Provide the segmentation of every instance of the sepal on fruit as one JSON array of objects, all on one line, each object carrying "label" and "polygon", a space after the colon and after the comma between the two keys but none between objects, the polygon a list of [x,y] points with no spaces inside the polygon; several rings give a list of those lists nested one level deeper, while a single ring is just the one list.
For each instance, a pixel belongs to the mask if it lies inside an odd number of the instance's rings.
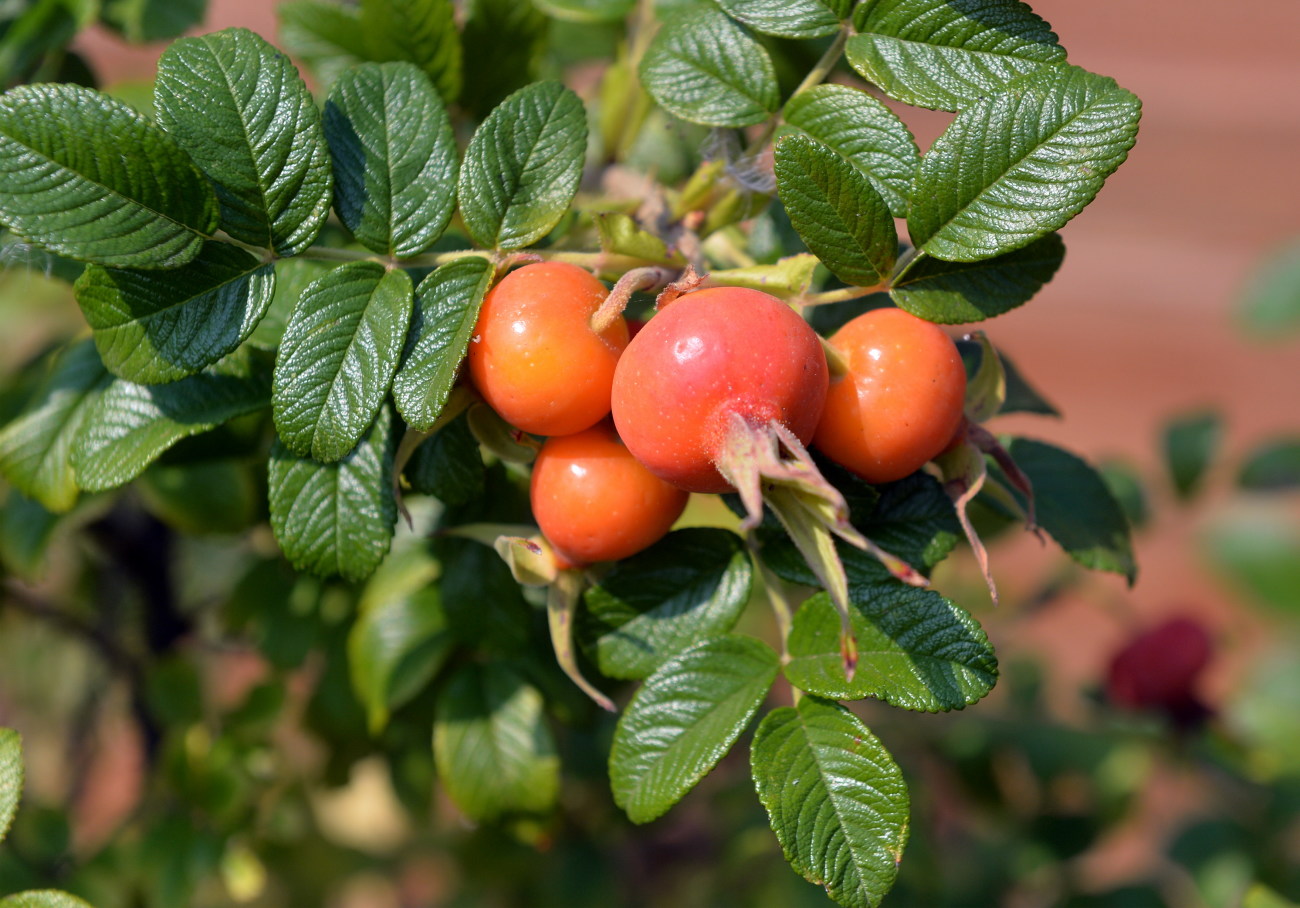
[{"label": "sepal on fruit", "polygon": [[926,578],[903,560],[887,552],[864,537],[849,521],[849,508],[841,492],[825,479],[800,440],[776,419],[763,424],[752,423],[735,413],[729,419],[726,439],[715,464],[720,474],[737,490],[747,514],[740,527],[748,532],[761,523],[764,504],[769,506],[834,602],[842,621],[841,647],[846,677],[853,678],[857,661],[856,643],[850,631],[848,581],[834,541],[835,535],[878,558],[895,578],[914,586],[928,586]]},{"label": "sepal on fruit", "polygon": [[987,550],[968,517],[968,506],[986,483],[987,469],[983,453],[966,437],[964,427],[959,443],[951,446],[934,460],[941,470],[944,491],[952,501],[960,524],[978,563],[994,604],[998,604],[998,593],[992,574]]},{"label": "sepal on fruit", "polygon": [[560,570],[548,589],[547,603],[548,625],[557,662],[566,675],[601,708],[611,712],[617,711],[613,702],[584,678],[577,664],[576,653],[573,644],[573,623],[577,605],[580,600],[584,583],[582,574],[575,570]]},{"label": "sepal on fruit", "polygon": [[476,440],[501,461],[529,465],[535,458],[542,444],[529,435],[510,425],[486,404],[476,404],[470,407],[468,417],[469,426]]}]

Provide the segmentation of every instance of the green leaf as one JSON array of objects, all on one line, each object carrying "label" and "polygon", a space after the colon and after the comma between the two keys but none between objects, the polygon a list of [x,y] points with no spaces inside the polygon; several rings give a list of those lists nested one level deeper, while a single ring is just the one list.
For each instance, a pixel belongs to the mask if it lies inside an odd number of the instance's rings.
[{"label": "green leaf", "polygon": [[473,114],[475,119],[481,119],[510,94],[535,80],[545,63],[551,24],[540,10],[531,3],[518,0],[472,0],[462,33],[462,43],[473,50],[463,61],[464,81],[460,97],[460,106]]},{"label": "green leaf", "polygon": [[32,242],[71,258],[119,267],[174,268],[191,261],[218,225],[218,206],[210,184],[174,139],[125,104],[92,90],[69,84],[19,86],[0,96],[0,221]]},{"label": "green leaf", "polygon": [[77,897],[65,892],[56,890],[31,890],[8,896],[0,900],[0,908],[93,908],[90,904]]},{"label": "green leaf", "polygon": [[90,0],[28,0],[18,3],[8,3],[0,13],[0,84],[13,85],[28,81],[73,81],[60,76],[51,78],[43,73],[59,57],[65,57],[66,47],[80,30],[92,24],[97,13],[96,4]]},{"label": "green leaf", "polygon": [[892,269],[898,249],[898,241],[891,214],[885,202],[862,173],[833,150],[805,136],[793,135],[778,143],[775,154],[775,171],[779,195],[797,232],[807,245],[836,277],[850,285],[871,286],[881,281]]},{"label": "green leaf", "polygon": [[78,490],[70,456],[74,440],[80,427],[109,378],[92,343],[86,339],[55,354],[52,367],[24,413],[0,429],[0,474],[20,491],[54,513],[68,511],[76,501]]},{"label": "green leaf", "polygon": [[1240,321],[1248,334],[1254,339],[1265,341],[1292,338],[1300,328],[1300,238],[1292,238],[1271,254],[1255,271],[1246,290],[1238,313]]},{"label": "green leaf", "polygon": [[388,270],[374,262],[356,262],[341,266],[311,284],[300,299],[285,331],[274,371],[273,406],[275,423],[281,442],[293,452],[322,461],[335,461],[345,456],[367,432],[388,391],[406,339],[414,300],[410,278],[403,270]]},{"label": "green leaf", "polygon": [[465,665],[449,680],[438,702],[434,725],[433,748],[438,777],[451,799],[471,819],[483,822],[513,811],[541,812],[550,808],[557,800],[559,785],[559,761],[550,731],[545,724],[542,695],[510,668],[499,663]]},{"label": "green leaf", "polygon": [[63,522],[65,515],[54,514],[38,502],[15,490],[10,490],[0,509],[0,568],[22,579],[34,582],[40,580],[44,572],[47,552],[55,533]]},{"label": "green leaf", "polygon": [[172,39],[201,23],[207,8],[207,0],[105,0],[101,15],[103,22],[120,33],[128,41],[135,44],[148,43]]},{"label": "green leaf", "polygon": [[643,86],[664,109],[682,119],[702,125],[739,128],[762,122],[778,109],[780,98],[775,69],[767,51],[740,27],[710,3],[685,8],[668,19],[650,43],[638,67]]},{"label": "green leaf", "polygon": [[817,267],[820,263],[816,256],[806,253],[799,253],[770,264],[758,264],[736,268],[711,270],[709,275],[711,283],[726,286],[747,287],[783,297],[804,294],[809,290]]},{"label": "green leaf", "polygon": [[1275,609],[1282,614],[1300,617],[1300,522],[1283,509],[1263,507],[1256,504],[1240,503],[1214,518],[1201,534],[1200,547],[1206,553],[1208,562],[1237,589],[1249,596],[1249,600]]},{"label": "green leaf", "polygon": [[177,464],[155,464],[141,475],[136,490],[150,513],[179,533],[193,536],[239,533],[264,520],[264,491],[248,460],[227,458]]},{"label": "green leaf", "polygon": [[341,220],[363,245],[375,252],[399,256],[417,255],[440,237],[454,212],[458,157],[449,117],[427,76],[411,63],[364,64],[347,71],[333,86],[325,108],[324,126],[335,168],[335,206]]},{"label": "green leaf", "polygon": [[174,384],[147,386],[116,378],[95,401],[81,425],[72,448],[71,459],[79,487],[90,492],[111,489],[131,481],[169,447],[184,438],[210,430],[228,420],[270,405],[270,370],[254,368],[245,357],[234,358]]},{"label": "green leaf", "polygon": [[587,139],[586,114],[579,97],[558,82],[534,83],[512,94],[487,117],[471,138],[459,178],[458,193],[462,217],[473,240],[482,247],[512,249],[528,246],[545,236],[561,219],[575,195],[582,172]]},{"label": "green leaf", "polygon": [[1172,483],[1180,499],[1188,499],[1197,490],[1216,455],[1222,440],[1223,430],[1222,418],[1215,412],[1207,411],[1189,414],[1173,420],[1165,427],[1162,440],[1166,466],[1169,472]]},{"label": "green leaf", "polygon": [[0,842],[3,842],[11,826],[20,802],[24,783],[24,769],[22,757],[21,736],[17,731],[9,728],[0,728]]},{"label": "green leaf", "polygon": [[446,505],[453,506],[464,505],[483,494],[485,486],[485,470],[478,441],[470,430],[467,415],[463,414],[437,431],[435,435],[417,448],[403,471],[414,492],[433,495]]},{"label": "green leaf", "polygon": [[860,659],[852,681],[845,678],[841,648],[841,620],[827,593],[821,593],[805,602],[796,614],[788,640],[789,658],[784,670],[792,685],[813,694],[834,699],[860,699],[870,696],[908,710],[934,712],[965,708],[987,695],[999,676],[996,658],[982,627],[964,609],[933,591],[911,587],[894,581],[886,581],[867,586],[852,586],[850,594],[853,607],[850,617]]},{"label": "green leaf", "polygon": [[786,104],[782,112],[785,121],[838,153],[867,177],[896,217],[906,216],[910,189],[921,158],[916,143],[906,124],[883,103],[866,92],[840,85],[822,84],[795,95]]},{"label": "green leaf", "polygon": [[847,18],[854,0],[716,0],[719,6],[733,18],[761,33],[795,39],[815,38],[833,34],[841,27],[841,20]]},{"label": "green leaf", "polygon": [[961,111],[924,157],[917,174],[908,220],[910,236],[918,247],[935,257],[951,261],[976,261],[1014,251],[1060,228],[1092,201],[1107,177],[1124,161],[1136,138],[1142,102],[1111,80],[1072,66],[1050,67],[1018,80]]},{"label": "green leaf", "polygon": [[1241,467],[1237,481],[1239,487],[1254,491],[1269,491],[1300,487],[1300,436],[1271,440],[1254,449]]},{"label": "green leaf", "polygon": [[[465,539],[446,537],[438,541],[436,553],[444,567],[444,574],[440,582],[444,608],[451,629],[459,641],[476,649],[497,652],[516,659],[532,646],[529,627],[530,608],[506,564],[492,548]],[[500,487],[489,486],[484,499],[491,504],[499,504]]]},{"label": "green leaf", "polygon": [[1035,496],[1038,523],[1077,562],[1090,569],[1110,571],[1125,576],[1131,585],[1136,578],[1137,566],[1133,555],[1129,525],[1122,509],[1098,473],[1083,460],[1070,453],[1042,442],[1017,437],[1007,449],[1014,461],[1031,480]]},{"label": "green leaf", "polygon": [[368,54],[359,11],[355,7],[328,0],[291,0],[277,5],[276,10],[280,25],[280,42],[291,57],[304,63],[316,72],[319,83],[331,86],[347,68],[366,59]]},{"label": "green leaf", "polygon": [[651,674],[659,665],[705,636],[724,633],[734,625],[749,598],[753,580],[752,565],[741,540],[732,532],[708,528],[692,528],[675,531],[650,549],[618,563],[584,594],[585,613],[580,613],[576,628],[580,642],[604,676],[616,678],[643,678]]},{"label": "green leaf", "polygon": [[615,801],[635,823],[646,823],[664,814],[700,781],[730,749],[761,705],[778,671],[780,658],[766,644],[747,636],[728,635],[708,638],[663,663],[646,680],[618,721],[609,758],[610,780]]},{"label": "green leaf", "polygon": [[411,331],[414,341],[393,381],[393,397],[399,412],[410,427],[420,431],[429,431],[440,416],[453,387],[477,322],[480,305],[493,279],[494,269],[487,259],[475,256],[452,260],[425,277],[417,289]]},{"label": "green leaf", "polygon": [[757,730],[750,755],[755,785],[787,860],[806,880],[822,886],[840,906],[877,906],[894,882],[908,835],[909,796],[901,771],[876,737],[852,713],[837,704],[809,696],[801,699],[797,707],[781,707],[767,714]]},{"label": "green leaf", "polygon": [[859,34],[849,39],[846,51],[850,66],[890,97],[914,106],[943,110],[960,110],[1019,75],[1044,66],[1064,62],[1066,54],[1047,24],[1025,4],[1014,0],[879,0],[860,5],[853,20]]},{"label": "green leaf", "polygon": [[456,100],[462,84],[461,64],[462,56],[460,36],[455,27],[453,3],[449,0],[360,0],[360,18],[369,58],[376,61],[405,61],[419,66],[431,79],[442,99],[449,103]]},{"label": "green leaf", "polygon": [[[952,503],[937,480],[922,471],[898,481],[873,487],[834,464],[823,462],[821,466],[828,479],[844,494],[851,507],[851,522],[869,539],[924,573],[928,572],[951,552],[962,533]],[[758,530],[764,562],[778,577],[791,583],[815,587],[821,584],[787,534],[776,525],[766,525]],[[850,586],[874,586],[889,576],[881,562],[872,555],[841,541],[837,546]]]},{"label": "green leaf", "polygon": [[392,479],[393,447],[390,410],[382,407],[374,423],[359,445],[340,461],[324,464],[306,457],[298,457],[277,441],[270,455],[269,492],[271,526],[283,552],[294,566],[321,576],[340,575],[355,582],[364,579],[379,565],[390,545],[396,513]]},{"label": "green leaf", "polygon": [[[1011,360],[999,350],[998,355],[1002,365],[1005,381],[1005,398],[998,413],[1024,412],[1059,417],[1060,411],[1031,385]],[[969,380],[976,375],[983,355],[980,343],[972,340],[957,340],[957,346],[963,358]]]},{"label": "green leaf", "polygon": [[620,21],[634,8],[636,0],[532,0],[535,6],[550,16],[563,20],[587,23]]},{"label": "green leaf", "polygon": [[144,384],[168,383],[194,374],[230,354],[250,335],[270,303],[274,290],[274,267],[227,243],[206,243],[200,255],[184,267],[167,272],[88,266],[74,286],[75,297],[94,333],[95,344],[106,367],[120,378]]},{"label": "green leaf", "polygon": [[979,262],[950,262],[922,255],[894,281],[890,291],[891,297],[898,306],[914,315],[939,324],[962,324],[976,322],[1003,314],[1029,301],[1054,275],[1063,261],[1065,249],[1059,234],[1053,233],[1021,249]]},{"label": "green leaf", "polygon": [[412,699],[433,677],[451,652],[453,642],[448,630],[437,583],[440,567],[424,545],[414,545],[387,558],[368,581],[359,601],[357,618],[348,637],[348,658],[353,688],[362,704],[366,707],[371,734],[377,734],[387,725],[391,711]]},{"label": "green leaf", "polygon": [[164,52],[159,62],[154,95],[159,124],[183,147],[214,184],[221,207],[221,227],[235,239],[291,257],[307,248],[320,232],[330,209],[333,176],[318,109],[295,67],[284,54],[248,29],[233,28],[178,41]]}]

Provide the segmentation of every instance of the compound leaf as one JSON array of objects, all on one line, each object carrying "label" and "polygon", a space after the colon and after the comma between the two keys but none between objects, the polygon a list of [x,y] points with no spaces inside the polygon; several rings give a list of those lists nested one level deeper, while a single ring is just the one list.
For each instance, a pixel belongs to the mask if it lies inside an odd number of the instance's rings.
[{"label": "compound leaf", "polygon": [[578,638],[603,675],[616,678],[645,678],[667,659],[708,635],[725,633],[734,625],[750,596],[753,578],[752,565],[740,539],[731,532],[709,528],[691,528],[676,531],[648,550],[617,563],[585,595],[585,612],[580,614],[577,626]]},{"label": "compound leaf", "polygon": [[414,342],[393,382],[393,397],[399,412],[410,427],[420,431],[431,429],[445,406],[476,325],[481,302],[492,281],[494,270],[486,258],[472,256],[455,260],[440,267],[425,278],[417,289],[411,332]]},{"label": "compound leaf", "polygon": [[825,84],[816,86],[792,97],[781,112],[785,121],[836,152],[865,175],[896,217],[904,217],[907,211],[908,197],[921,156],[909,128],[884,104],[866,92],[840,85]]},{"label": "compound leaf", "polygon": [[904,709],[932,712],[964,708],[988,694],[999,676],[995,655],[982,628],[964,609],[935,592],[889,580],[851,587],[851,623],[860,656],[854,679],[846,680],[840,646],[841,618],[825,592],[811,598],[796,612],[788,642],[790,657],[784,672],[793,685],[810,693],[834,699],[876,698]]},{"label": "compound leaf", "polygon": [[[463,59],[464,80],[459,101],[462,109],[481,119],[510,94],[535,80],[547,59],[552,24],[535,4],[516,0],[476,0],[471,5],[462,30],[462,43],[474,51]],[[556,46],[564,43],[562,39],[555,39]]]},{"label": "compound leaf", "polygon": [[375,252],[400,256],[416,255],[440,238],[454,210],[458,157],[449,117],[426,74],[410,63],[373,63],[351,68],[334,84],[325,107],[324,126],[334,164],[335,207],[344,224],[363,245]]},{"label": "compound leaf", "polygon": [[414,300],[410,278],[403,270],[387,270],[376,262],[355,262],[338,267],[307,287],[294,310],[284,334],[274,372],[273,405],[275,424],[281,441],[290,451],[322,461],[336,461],[348,454],[367,431],[388,392],[407,334]]},{"label": "compound leaf", "polygon": [[462,216],[473,240],[480,246],[503,249],[522,248],[542,238],[561,220],[578,188],[587,142],[586,112],[576,94],[557,82],[539,82],[515,92],[493,110],[472,136],[460,174],[458,192]]},{"label": "compound leaf", "polygon": [[81,425],[72,448],[71,460],[79,487],[90,492],[111,489],[133,480],[163,452],[181,439],[210,430],[228,420],[260,409],[270,404],[270,369],[257,369],[244,357],[234,357],[210,369],[171,384],[147,386],[117,378],[98,396]]},{"label": "compound leaf", "polygon": [[21,736],[17,731],[9,728],[0,728],[0,843],[7,835],[17,811],[21,797],[24,783],[24,768],[22,759]]},{"label": "compound leaf", "polygon": [[56,354],[49,372],[27,408],[21,415],[0,429],[0,474],[17,489],[52,512],[59,513],[70,509],[76,501],[78,489],[70,455],[74,440],[95,399],[109,378],[91,341],[85,340]]},{"label": "compound leaf", "polygon": [[207,9],[207,0],[104,0],[101,13],[101,20],[133,44],[148,43],[173,39],[202,23]]},{"label": "compound leaf", "polygon": [[174,268],[191,261],[217,226],[219,210],[211,185],[173,138],[125,104],[95,91],[72,84],[21,85],[0,96],[0,221],[32,242],[70,258],[118,267]]},{"label": "compound leaf", "polygon": [[845,52],[852,68],[890,97],[914,106],[943,110],[959,110],[1018,76],[1046,65],[1064,62],[1066,53],[1047,24],[1020,0],[881,0],[861,5],[855,15],[856,35],[849,39]]},{"label": "compound leaf", "polygon": [[1046,443],[1017,437],[1008,447],[1011,457],[1033,483],[1038,524],[1077,562],[1088,568],[1121,574],[1132,584],[1136,578],[1137,568],[1133,553],[1129,524],[1122,508],[1095,469],[1077,456]]},{"label": "compound leaf", "polygon": [[815,38],[832,34],[841,27],[841,20],[848,16],[853,0],[716,0],[719,6],[733,18],[761,33],[795,39]]},{"label": "compound leaf", "polygon": [[764,718],[755,735],[750,757],[757,792],[790,865],[810,882],[823,886],[834,901],[850,908],[875,908],[893,884],[908,835],[909,796],[901,771],[880,742],[857,717],[838,704],[807,695],[794,707],[776,708]]},{"label": "compound leaf", "polygon": [[609,760],[611,786],[615,801],[635,823],[646,823],[660,816],[681,799],[726,754],[760,707],[779,669],[779,656],[766,644],[747,636],[728,635],[708,638],[663,663],[646,680],[620,718],[614,734]]},{"label": "compound leaf", "polygon": [[118,377],[144,384],[166,383],[190,376],[230,354],[250,335],[272,300],[275,278],[272,266],[229,244],[209,242],[193,262],[168,272],[88,266],[74,285],[75,296],[94,333],[95,344],[106,367]]},{"label": "compound leaf", "polygon": [[1053,233],[1020,249],[996,257],[975,262],[949,262],[927,256],[920,258],[891,284],[890,296],[899,307],[917,316],[939,324],[962,324],[976,322],[1005,313],[1029,301],[1054,275],[1063,261],[1065,248],[1059,234]]},{"label": "compound leaf", "polygon": [[159,122],[213,181],[221,207],[221,227],[235,239],[290,257],[302,251],[314,241],[329,214],[333,179],[319,111],[295,67],[284,54],[248,29],[230,28],[215,33],[182,39],[166,50],[160,59],[154,97]]},{"label": "compound leaf", "polygon": [[433,750],[439,779],[452,800],[471,820],[486,821],[511,811],[543,811],[554,805],[559,789],[559,760],[551,734],[545,723],[542,695],[512,669],[499,663],[463,666],[450,680],[439,699],[434,723]]},{"label": "compound leaf", "polygon": [[353,689],[367,712],[371,734],[377,734],[387,725],[391,711],[413,698],[435,674],[451,652],[453,642],[442,607],[437,579],[441,568],[424,545],[414,545],[387,558],[366,583],[358,607],[358,615],[348,637],[348,659]]},{"label": "compound leaf", "polygon": [[1095,197],[1107,177],[1124,161],[1136,138],[1142,102],[1111,80],[1073,66],[1048,67],[1018,80],[962,110],[932,146],[919,167],[907,222],[912,239],[924,252],[948,261],[976,261],[1012,252],[1063,226]]},{"label": "compound leaf", "polygon": [[878,282],[892,270],[898,248],[898,240],[892,217],[886,204],[863,174],[831,149],[805,136],[793,135],[778,143],[775,154],[775,169],[778,192],[793,225],[808,247],[836,277],[850,285],[871,286]]},{"label": "compound leaf", "polygon": [[462,84],[462,52],[459,34],[455,25],[453,0],[361,0],[360,20],[369,59],[376,61],[403,61],[415,64],[429,76],[442,99],[449,103],[456,100]]},{"label": "compound leaf", "polygon": [[337,575],[353,581],[363,580],[375,569],[389,549],[396,513],[392,477],[393,460],[392,419],[388,409],[382,407],[368,433],[346,457],[333,463],[322,463],[307,457],[297,457],[278,440],[271,450],[269,477],[270,518],[273,532],[287,558],[298,568],[323,577]]},{"label": "compound leaf", "polygon": [[665,110],[685,120],[709,126],[742,127],[760,123],[778,109],[779,93],[774,65],[767,51],[739,26],[710,3],[686,8],[666,21],[651,42],[638,68],[643,86]]},{"label": "compound leaf", "polygon": [[1252,450],[1241,466],[1236,483],[1240,488],[1256,491],[1267,491],[1300,488],[1300,437],[1283,437],[1269,440]]}]

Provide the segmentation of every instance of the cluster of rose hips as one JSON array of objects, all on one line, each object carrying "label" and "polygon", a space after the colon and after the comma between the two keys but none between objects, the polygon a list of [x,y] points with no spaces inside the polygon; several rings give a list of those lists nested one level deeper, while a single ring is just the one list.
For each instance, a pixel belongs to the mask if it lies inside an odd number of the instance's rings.
[{"label": "cluster of rose hips", "polygon": [[[801,482],[816,470],[804,447],[809,444],[870,483],[888,482],[909,475],[951,445],[962,423],[967,374],[954,342],[937,326],[897,309],[874,309],[852,320],[825,342],[791,306],[771,295],[751,289],[716,287],[660,296],[658,311],[630,341],[626,319],[602,306],[609,292],[591,273],[572,265],[548,262],[522,266],[497,283],[484,299],[468,359],[472,381],[483,398],[503,419],[521,431],[545,437],[533,467],[530,501],[538,524],[561,569],[626,558],[659,540],[681,515],[690,492],[740,492],[756,522],[763,497],[780,481]],[[768,469],[782,454],[794,456],[793,466],[778,476]]]}]

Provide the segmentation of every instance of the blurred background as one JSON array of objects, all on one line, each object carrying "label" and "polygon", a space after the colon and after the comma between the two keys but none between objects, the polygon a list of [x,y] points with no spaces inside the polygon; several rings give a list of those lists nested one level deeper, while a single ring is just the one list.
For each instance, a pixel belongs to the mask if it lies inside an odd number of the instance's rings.
[{"label": "blurred background", "polygon": [[[1079,905],[1273,908],[1300,901],[1300,179],[1294,166],[1300,142],[1300,4],[1284,0],[1244,3],[1039,0],[1031,5],[1060,33],[1073,63],[1111,76],[1145,101],[1139,143],[1093,204],[1063,230],[1068,255],[1058,277],[1029,305],[980,326],[1063,416],[1008,416],[992,429],[1054,441],[1102,465],[1135,524],[1138,582],[1082,571],[1029,535],[998,540],[991,553],[1004,604],[994,611],[971,560],[951,558],[936,585],[974,611],[998,649],[1005,676],[989,699],[961,715],[919,716],[865,706],[861,713],[902,764],[913,791],[913,836],[889,905]],[[0,853],[0,893],[26,885],[66,885],[109,904],[326,904],[347,908],[411,905],[829,905],[784,866],[749,785],[742,747],[669,817],[635,833],[612,814],[600,766],[579,766],[560,826],[470,831],[439,801],[432,830],[377,757],[351,763],[283,730],[224,741],[218,759],[198,717],[217,709],[259,728],[258,697],[278,697],[302,711],[305,679],[294,676],[272,691],[266,659],[251,650],[210,653],[198,677],[163,675],[157,684],[189,731],[167,754],[221,820],[190,824],[184,809],[139,830],[145,742],[117,685],[102,691],[112,708],[71,699],[69,679],[97,669],[8,584],[0,624],[0,723],[42,728],[27,738],[30,791],[13,838]],[[0,373],[4,376],[84,325],[65,283],[13,266],[0,275]],[[161,49],[95,25],[73,43],[105,86],[144,99]],[[320,771],[274,782],[300,790],[292,808],[266,813],[230,786],[269,786],[267,740]],[[274,3],[211,0],[200,32],[240,24],[276,40]],[[906,116],[924,149],[950,118],[907,111]],[[23,553],[8,546],[4,573],[21,575]],[[141,897],[119,901],[128,864]],[[200,546],[173,553],[177,559],[218,557]]]}]

